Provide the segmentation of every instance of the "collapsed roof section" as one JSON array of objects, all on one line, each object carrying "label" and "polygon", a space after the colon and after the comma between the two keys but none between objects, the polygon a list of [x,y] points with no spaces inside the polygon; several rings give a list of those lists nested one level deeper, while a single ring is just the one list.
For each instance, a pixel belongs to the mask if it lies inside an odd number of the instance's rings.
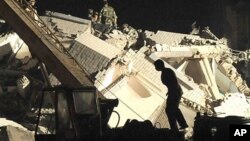
[{"label": "collapsed roof section", "polygon": [[106,42],[102,40],[101,40],[93,35],[85,32],[78,37],[76,39],[72,45],[69,52],[76,60],[89,74],[90,75],[92,75],[97,72],[106,67],[110,61],[118,55],[123,51]]},{"label": "collapsed roof section", "polygon": [[84,19],[83,19],[69,15],[64,14],[56,12],[48,11],[46,11],[45,15],[40,17],[46,24],[54,33],[60,40],[65,47],[68,48],[71,46],[72,42],[72,40],[76,38],[78,36],[83,33],[90,33],[91,31],[91,21]]}]

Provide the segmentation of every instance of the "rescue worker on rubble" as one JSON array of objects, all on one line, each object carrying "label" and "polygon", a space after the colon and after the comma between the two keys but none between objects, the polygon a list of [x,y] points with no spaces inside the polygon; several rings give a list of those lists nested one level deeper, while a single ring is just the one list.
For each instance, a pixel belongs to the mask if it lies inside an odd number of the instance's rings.
[{"label": "rescue worker on rubble", "polygon": [[177,80],[177,78],[175,73],[172,69],[164,67],[164,62],[161,60],[159,59],[154,62],[155,69],[162,72],[161,75],[161,80],[164,85],[168,88],[166,107],[166,109],[165,109],[168,119],[170,126],[171,131],[179,131],[178,127],[177,126],[177,122],[179,123],[180,127],[180,129],[184,129],[188,127],[188,126],[184,117],[180,109],[179,110],[179,105],[183,92]]},{"label": "rescue worker on rubble", "polygon": [[93,14],[91,21],[95,23],[99,22],[98,21],[99,12],[98,14],[98,12],[94,12],[94,16]]},{"label": "rescue worker on rubble", "polygon": [[93,13],[94,13],[93,9],[88,9],[88,18],[91,19],[92,19]]},{"label": "rescue worker on rubble", "polygon": [[91,21],[93,25],[94,24],[98,22],[98,12],[94,12],[93,9],[89,9],[88,12],[88,17]]},{"label": "rescue worker on rubble", "polygon": [[115,11],[113,7],[109,6],[107,0],[103,0],[104,4],[103,8],[101,10],[99,15],[99,19],[98,19],[100,23],[111,26],[117,27],[117,16]]},{"label": "rescue worker on rubble", "polygon": [[29,4],[27,5],[25,10],[30,12],[31,10],[32,12],[31,8],[36,9],[35,4],[36,4],[36,0],[31,0],[27,3]]},{"label": "rescue worker on rubble", "polygon": [[130,39],[137,39],[138,38],[138,34],[137,30],[125,23],[126,24],[123,24],[122,28],[122,32],[125,34],[127,34],[127,38]]}]

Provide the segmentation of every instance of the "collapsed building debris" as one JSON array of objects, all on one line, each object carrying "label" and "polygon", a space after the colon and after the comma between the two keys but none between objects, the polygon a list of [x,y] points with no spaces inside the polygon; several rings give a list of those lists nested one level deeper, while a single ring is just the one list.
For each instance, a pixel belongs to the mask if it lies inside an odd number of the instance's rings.
[{"label": "collapsed building debris", "polygon": [[226,94],[224,98],[222,100],[220,104],[220,106],[214,107],[215,112],[217,113],[218,117],[235,116],[245,117],[249,118],[250,112],[250,108],[249,99],[246,99],[246,96],[242,93],[233,93],[231,94]]},{"label": "collapsed building debris", "polygon": [[19,124],[15,122],[8,120],[4,118],[0,118],[0,140],[3,141],[18,141],[22,140],[29,141],[35,141],[34,132],[27,130],[26,128]]},{"label": "collapsed building debris", "polygon": [[[179,78],[184,89],[187,88],[183,96],[183,104],[192,108],[196,111],[207,112],[215,114],[211,101],[220,99],[224,97],[220,90],[225,94],[227,92],[242,92],[248,96],[249,87],[244,83],[235,83],[235,80],[229,81],[221,75],[223,73],[227,77],[228,75],[221,71],[220,64],[220,60],[224,60],[223,55],[231,55],[232,58],[236,58],[232,54],[230,50],[223,42],[219,41],[212,40],[200,38],[199,36],[195,36],[184,34],[165,32],[160,31],[155,34],[151,34],[150,38],[162,44],[157,44],[154,46],[141,48],[139,52],[135,53],[134,51],[130,50],[125,55],[120,57],[119,59],[124,60],[130,60],[123,64],[133,64],[132,67],[136,73],[132,73],[136,76],[139,74],[144,73],[144,77],[154,76],[147,81],[152,81],[150,85],[152,85],[153,80],[158,77],[153,75],[153,73],[148,74],[146,73],[152,72],[148,69],[153,67],[149,65],[152,60],[157,60],[155,58],[159,57],[165,59],[167,63],[171,64],[170,68],[172,68],[176,71],[178,78]],[[107,86],[109,92],[111,90],[111,91],[108,97],[117,97],[118,91],[120,89],[125,90],[121,88],[126,86],[126,81],[132,81],[130,80],[122,79],[125,73],[119,77]],[[97,77],[104,76],[108,79],[110,75],[117,76],[112,69],[107,69],[105,74],[102,70],[101,75],[97,73]],[[188,36],[192,38],[190,41],[192,41],[191,44],[182,43],[178,45],[183,39],[187,39]],[[144,60],[150,63],[146,66],[148,67],[136,68],[138,60],[139,65],[143,65]],[[135,56],[140,56],[141,52],[144,56],[141,61],[139,58],[131,59]],[[195,68],[197,70],[196,73],[190,73],[194,71],[194,67],[194,66],[202,68]],[[127,57],[130,51],[133,55]],[[206,58],[216,58],[214,61]],[[108,81],[102,79],[98,80],[103,82]],[[147,53],[149,57],[147,61],[147,56],[143,53]],[[159,88],[160,84],[158,81],[157,87]],[[231,84],[229,85],[223,83],[228,82]],[[230,67],[234,68],[231,62]],[[115,85],[118,88],[112,89]],[[145,93],[141,88],[140,92]],[[247,117],[250,115],[246,113],[245,116]],[[242,59],[237,57],[237,61]],[[198,61],[204,59],[204,62]],[[240,75],[238,79],[242,80]],[[104,94],[104,96],[107,91],[105,89]],[[234,88],[237,90],[229,90]],[[122,70],[121,72],[127,72],[123,70]],[[137,81],[136,83],[143,83]],[[246,57],[245,60],[249,60]],[[125,69],[128,67],[122,67]],[[236,72],[231,74],[237,74]],[[198,73],[198,76],[194,76]],[[187,80],[184,79],[186,76]],[[148,89],[149,86],[145,87]],[[184,85],[189,85],[188,87]],[[177,72],[181,71],[181,73]],[[191,77],[191,81],[189,80]],[[203,44],[196,44],[201,43]]]},{"label": "collapsed building debris", "polygon": [[[153,63],[155,60],[160,59],[164,60],[165,66],[174,70],[184,92],[181,102],[181,107],[186,113],[183,114],[187,117],[188,124],[192,127],[194,118],[197,112],[208,113],[215,116],[219,115],[222,116],[221,111],[226,112],[223,116],[233,115],[246,117],[250,117],[249,109],[249,101],[250,89],[233,65],[233,62],[244,61],[249,61],[249,51],[243,52],[237,55],[233,54],[231,49],[223,42],[213,35],[209,29],[206,29],[206,39],[196,35],[183,34],[161,31],[154,33],[149,31],[141,32],[137,35],[124,33],[118,29],[112,29],[102,32],[96,27],[91,27],[90,21],[59,13],[53,12],[48,12],[45,16],[41,17],[49,28],[59,39],[61,41],[54,43],[47,39],[43,42],[50,42],[53,46],[42,44],[45,50],[50,49],[54,53],[49,60],[43,53],[36,56],[48,67],[49,72],[47,76],[51,86],[66,85],[72,86],[79,85],[92,85],[92,81],[103,97],[110,99],[117,98],[120,103],[115,109],[122,117],[112,114],[109,123],[111,128],[124,126],[128,119],[134,119],[140,121],[149,120],[156,128],[165,128],[169,127],[164,111],[167,88],[162,85],[160,79],[160,74],[156,72]],[[1,36],[0,49],[5,50],[0,52],[1,68],[0,77],[5,79],[0,79],[0,116],[9,118],[15,121],[22,122],[28,119],[32,123],[21,123],[34,132],[36,121],[39,106],[37,102],[41,97],[42,88],[47,85],[40,71],[39,62],[34,56],[30,54],[26,44],[15,33]],[[50,116],[55,113],[52,96],[47,96],[41,113],[45,115],[41,118],[44,120],[39,127],[41,133],[46,133],[53,134],[55,127],[50,127],[47,125],[55,123],[55,119]],[[232,109],[228,110],[228,106],[238,104],[241,109],[239,113]],[[55,67],[54,59],[57,60],[62,70]],[[41,52],[32,50],[35,55]],[[238,103],[231,102],[238,98]],[[73,59],[64,64],[68,58]],[[11,77],[5,78],[6,74],[11,75]],[[33,46],[33,42],[29,42],[29,46]],[[66,47],[61,50],[56,47]],[[43,28],[36,25],[37,29]],[[60,42],[65,46],[59,46]],[[37,36],[34,31],[34,36],[39,37]],[[43,39],[36,39],[39,41]],[[37,73],[30,73],[33,71]],[[223,102],[217,102],[223,100]]]}]

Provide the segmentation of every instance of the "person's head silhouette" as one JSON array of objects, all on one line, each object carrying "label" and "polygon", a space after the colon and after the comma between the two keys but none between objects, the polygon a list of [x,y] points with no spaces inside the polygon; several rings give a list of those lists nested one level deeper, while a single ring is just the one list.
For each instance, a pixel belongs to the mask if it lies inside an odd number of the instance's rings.
[{"label": "person's head silhouette", "polygon": [[157,71],[161,71],[165,68],[164,63],[162,60],[159,59],[155,61],[154,64],[155,68]]}]

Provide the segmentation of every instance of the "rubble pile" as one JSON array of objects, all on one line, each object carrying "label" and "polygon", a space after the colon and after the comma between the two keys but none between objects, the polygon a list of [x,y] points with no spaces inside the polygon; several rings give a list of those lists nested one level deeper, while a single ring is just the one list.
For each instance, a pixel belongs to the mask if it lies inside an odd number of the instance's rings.
[{"label": "rubble pile", "polygon": [[233,65],[234,61],[232,56],[225,55],[220,58],[216,58],[219,65],[219,69],[226,74],[226,75],[236,86],[239,91],[247,95],[248,96],[250,96],[250,89],[246,83],[246,82],[237,71],[237,70]]},{"label": "rubble pile", "polygon": [[[28,47],[16,33],[3,31],[2,28],[6,28],[5,26],[1,26],[0,47],[0,119],[0,135],[0,140],[6,140],[7,137],[9,141],[23,140],[28,141],[34,141],[34,131],[36,126],[37,114],[35,109],[37,109],[40,103],[41,91],[45,85],[39,64],[37,59],[30,54]],[[47,128],[39,125],[38,133],[47,133]],[[47,124],[52,121],[46,121]],[[46,122],[43,118],[41,121]]]},{"label": "rubble pile", "polygon": [[[207,113],[215,115],[219,114],[215,107],[219,106],[213,104],[225,97],[225,93],[230,93],[234,96],[234,92],[240,92],[247,96],[249,95],[249,88],[246,83],[241,77],[233,65],[233,61],[227,62],[230,58],[238,60],[242,59],[235,56],[231,56],[233,55],[230,49],[224,41],[219,39],[208,29],[204,29],[203,33],[209,33],[198,36],[194,36],[177,33],[175,38],[175,33],[163,32],[159,32],[160,35],[148,32],[144,32],[148,35],[144,37],[145,44],[143,48],[139,48],[138,50],[131,50],[134,44],[129,46],[127,51],[122,56],[118,56],[120,60],[129,60],[129,64],[133,64],[131,69],[135,72],[133,76],[138,77],[138,74],[143,74],[147,77],[148,81],[154,82],[150,77],[153,74],[145,75],[143,69],[150,73],[149,66],[140,70],[136,64],[139,59],[140,64],[141,65],[146,65],[139,58],[139,54],[144,53],[144,60],[148,60],[153,55],[159,56],[161,58],[166,60],[177,73],[180,69],[184,61],[191,62],[189,69],[194,67],[196,59],[209,58],[209,61],[204,61],[207,68],[211,67],[216,74],[214,79],[211,74],[197,74],[201,77],[197,80],[205,82],[199,82],[187,74],[177,77],[186,77],[190,80],[183,86],[184,92],[182,100],[183,105],[189,107],[198,112]],[[106,97],[115,97],[107,91],[111,91],[114,93],[118,92],[121,88],[125,86],[123,81],[130,81],[125,79],[124,78],[128,75],[124,72],[129,72],[126,70],[128,62],[123,63],[125,69],[122,70],[122,77],[117,77],[113,82],[105,87],[109,90],[104,89],[102,91]],[[123,46],[115,43],[117,39],[122,39],[120,33],[116,31],[113,33],[107,34],[105,41],[117,46]],[[105,82],[104,77],[106,75],[110,75],[110,70],[115,66],[110,66],[110,68],[97,74],[97,80]],[[200,78],[207,77],[218,84],[213,86]],[[194,90],[186,90],[185,85],[190,85]],[[204,64],[199,62],[201,69],[200,71],[204,71],[202,65]],[[217,65],[212,64],[212,57]],[[167,34],[172,37],[167,38]],[[147,85],[147,87],[152,87],[152,85]],[[127,55],[133,52],[133,55]],[[115,40],[113,44],[111,40]],[[224,56],[228,56],[226,60]],[[243,117],[247,117],[246,113]],[[225,84],[225,82],[230,84],[231,85]],[[248,109],[243,106],[243,109]],[[152,40],[145,40],[147,39],[154,39]],[[99,86],[100,82],[96,84]],[[246,105],[250,106],[247,102]],[[184,74],[186,72],[182,70]]]},{"label": "rubble pile", "polygon": [[[118,27],[107,27],[101,24],[91,25],[90,21],[59,13],[53,12],[47,12],[46,16],[42,18],[49,27],[52,32],[58,37],[69,53],[69,57],[73,58],[87,73],[95,81],[95,85],[105,98],[118,98],[121,104],[115,109],[122,115],[120,125],[121,127],[129,117],[138,120],[146,120],[151,119],[154,124],[167,120],[163,115],[165,101],[167,89],[161,84],[160,75],[154,68],[153,62],[158,59],[164,60],[165,66],[174,70],[182,88],[184,93],[181,102],[183,107],[192,109],[186,109],[191,115],[189,120],[193,122],[193,114],[196,112],[206,112],[221,116],[229,116],[233,115],[246,117],[250,117],[250,106],[248,98],[250,94],[250,89],[237,71],[233,64],[235,56],[230,56],[230,49],[220,40],[206,27],[199,36],[159,31],[155,33],[148,31],[137,30],[126,24],[121,29]],[[8,132],[9,139],[11,139],[12,132],[20,132],[20,136],[33,136],[34,133],[26,130],[34,131],[43,88],[47,86],[57,86],[62,84],[52,73],[44,71],[44,67],[29,51],[28,47],[19,37],[16,33],[1,34],[0,39],[0,116],[19,123],[28,129],[21,128],[21,130],[8,125],[3,125],[5,130],[0,130],[0,139],[5,138]],[[38,133],[42,133],[51,134],[55,133],[55,110],[53,106],[53,96],[47,95],[44,99],[45,102],[42,108]],[[2,123],[8,120],[2,119],[0,122],[0,129]],[[115,123],[114,116],[111,116],[111,122]],[[1,32],[4,26],[0,25]],[[240,109],[234,109],[234,107],[240,107]],[[34,139],[30,137],[27,141]]]},{"label": "rubble pile", "polygon": [[250,116],[250,105],[249,101],[244,94],[240,93],[234,93],[232,94],[226,94],[226,96],[221,101],[219,106],[214,107],[215,112],[218,114],[218,117],[235,116],[237,116],[249,118]]},{"label": "rubble pile", "polygon": [[6,119],[4,118],[0,118],[0,140],[3,141],[20,141],[18,140],[26,141],[35,141],[34,132],[28,130],[28,129],[17,123]]}]

